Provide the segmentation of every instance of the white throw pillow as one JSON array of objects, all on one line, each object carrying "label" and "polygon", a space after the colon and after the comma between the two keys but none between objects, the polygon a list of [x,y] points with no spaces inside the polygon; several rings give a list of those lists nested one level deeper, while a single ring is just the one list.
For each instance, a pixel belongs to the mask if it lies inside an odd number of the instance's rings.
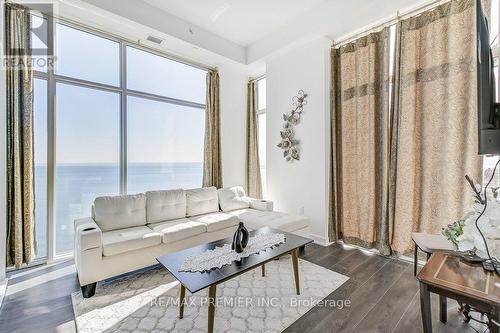
[{"label": "white throw pillow", "polygon": [[99,197],[94,200],[93,217],[96,222],[102,231],[108,231],[146,225],[146,196],[143,194],[139,194],[135,195],[111,196]]},{"label": "white throw pillow", "polygon": [[219,201],[222,211],[227,212],[235,210],[249,208],[249,203],[247,199],[245,199],[245,192],[242,186],[236,186],[235,187],[218,189],[218,193]]},{"label": "white throw pillow", "polygon": [[178,219],[186,217],[186,195],[184,189],[177,189],[173,190],[153,191],[146,192],[147,201],[146,205],[147,223],[154,223]]},{"label": "white throw pillow", "polygon": [[217,193],[217,189],[214,187],[208,187],[206,188],[202,188],[186,190],[187,216],[193,216],[205,214],[219,211],[219,205]]}]

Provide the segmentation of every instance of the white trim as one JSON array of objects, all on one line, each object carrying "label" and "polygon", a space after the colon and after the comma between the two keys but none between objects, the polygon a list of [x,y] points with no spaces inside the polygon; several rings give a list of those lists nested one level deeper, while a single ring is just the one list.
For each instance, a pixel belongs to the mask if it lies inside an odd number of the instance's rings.
[{"label": "white trim", "polygon": [[[402,255],[397,255],[395,258],[400,261],[407,262],[413,264],[414,262],[414,258]],[[417,265],[424,266],[427,262],[428,261],[421,260],[417,260]]]},{"label": "white trim", "polygon": [[[261,164],[261,156],[259,156],[259,168],[261,179],[261,192],[264,197],[267,193],[267,143],[268,139],[267,134],[267,99],[266,102],[266,108],[259,109],[259,102],[261,93],[259,87],[259,81],[266,80],[266,75],[264,74],[257,77],[248,81],[253,82],[256,88],[256,102],[255,110],[256,116],[257,138],[257,154],[259,154],[259,148],[263,145],[266,155],[266,164]],[[266,116],[266,128],[263,129],[263,134],[264,132],[266,138],[265,142],[259,142],[260,134],[262,130],[259,125],[259,116]],[[262,174],[262,170],[264,170],[266,175],[265,178]]]},{"label": "white trim", "polygon": [[47,264],[51,265],[74,259],[74,255],[73,251],[69,252],[66,252],[55,256],[52,260],[48,261],[47,260]]},{"label": "white trim", "polygon": [[0,280],[0,309],[1,309],[3,302],[4,296],[5,298],[8,283],[8,279],[6,278],[2,280]]},{"label": "white trim", "polygon": [[[56,105],[56,83],[54,75],[54,70],[53,66],[48,66],[47,71],[47,167],[47,201],[46,205],[47,213],[47,262],[52,262],[56,254],[56,229],[55,225],[56,209],[56,185],[55,181],[56,165]],[[55,37],[56,32],[54,18],[47,18],[48,26],[48,42],[49,54],[55,55]]]},{"label": "white trim", "polygon": [[328,241],[326,237],[313,234],[309,234],[309,238],[313,239],[314,243],[323,246],[329,246],[333,244],[335,242],[332,242]]},{"label": "white trim", "polygon": [[120,87],[124,90],[120,95],[120,166],[120,194],[123,195],[127,193],[128,165],[127,126],[128,106],[127,63],[127,56],[126,43],[122,41],[120,43]]},{"label": "white trim", "polygon": [[[266,80],[266,88],[267,86],[267,82],[265,73],[257,78],[253,79],[250,79],[249,83],[250,82],[255,82],[256,86],[257,98],[256,113],[257,115],[261,114],[265,114],[267,110],[267,99],[266,102],[266,107],[262,109],[257,108],[260,106],[258,104],[260,97],[259,97],[261,93],[259,90],[259,87],[258,82],[262,80]],[[267,97],[267,93],[266,91],[266,95]]]}]

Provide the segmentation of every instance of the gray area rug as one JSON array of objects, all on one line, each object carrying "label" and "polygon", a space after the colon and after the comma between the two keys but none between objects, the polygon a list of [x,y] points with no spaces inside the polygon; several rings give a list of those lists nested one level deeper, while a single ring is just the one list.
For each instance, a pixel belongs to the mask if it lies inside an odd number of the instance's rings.
[{"label": "gray area rug", "polygon": [[[178,307],[179,283],[164,269],[157,266],[125,277],[98,284],[95,296],[89,299],[83,299],[81,292],[72,293],[72,299],[78,333],[114,332],[207,332],[207,316],[206,289],[193,295],[186,291],[186,300],[183,320],[178,318],[179,311]],[[301,296],[296,295],[291,259],[288,255],[266,264],[266,276],[262,277],[259,268],[236,277],[217,286],[217,302],[214,331],[219,332],[281,332],[293,323],[309,310],[349,279],[345,276],[304,260],[299,260]],[[320,304],[320,306],[332,306],[332,304]]]}]

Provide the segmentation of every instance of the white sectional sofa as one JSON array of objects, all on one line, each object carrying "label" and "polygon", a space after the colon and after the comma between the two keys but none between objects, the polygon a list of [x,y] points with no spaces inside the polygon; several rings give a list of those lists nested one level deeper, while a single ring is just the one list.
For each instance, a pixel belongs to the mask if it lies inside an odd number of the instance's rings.
[{"label": "white sectional sofa", "polygon": [[243,221],[249,230],[267,226],[305,236],[309,234],[309,219],[304,216],[274,212],[272,202],[248,198],[242,187],[225,188],[218,190],[214,187],[187,190],[183,189],[147,192],[142,194],[95,198],[91,217],[75,220],[75,262],[80,283],[84,297],[91,297],[95,292],[96,282],[125,273],[156,264],[156,257],[198,245],[232,236],[239,222]]}]

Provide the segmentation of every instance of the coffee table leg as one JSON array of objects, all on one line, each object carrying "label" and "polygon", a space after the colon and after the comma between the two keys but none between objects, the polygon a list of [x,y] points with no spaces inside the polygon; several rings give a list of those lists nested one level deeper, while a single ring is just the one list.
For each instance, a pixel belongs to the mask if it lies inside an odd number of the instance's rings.
[{"label": "coffee table leg", "polygon": [[208,296],[208,333],[213,333],[214,325],[215,308],[216,296],[216,287],[217,286],[213,285],[209,287]]},{"label": "coffee table leg", "polygon": [[297,295],[300,295],[299,275],[298,266],[298,249],[294,249],[296,250],[292,251],[292,261],[294,273],[295,282],[296,290]]},{"label": "coffee table leg", "polygon": [[440,320],[442,323],[446,323],[447,321],[447,298],[444,296],[440,295],[439,297],[440,307]]},{"label": "coffee table leg", "polygon": [[179,302],[180,300],[179,307],[179,319],[182,319],[183,317],[184,308],[185,290],[186,290],[184,286],[181,283],[180,286],[180,293]]},{"label": "coffee table leg", "polygon": [[425,283],[420,282],[420,300],[421,312],[423,328],[423,333],[432,333],[432,327],[431,306],[430,293],[428,287]]},{"label": "coffee table leg", "polygon": [[265,264],[262,264],[261,267],[262,273],[262,277],[265,277]]}]

